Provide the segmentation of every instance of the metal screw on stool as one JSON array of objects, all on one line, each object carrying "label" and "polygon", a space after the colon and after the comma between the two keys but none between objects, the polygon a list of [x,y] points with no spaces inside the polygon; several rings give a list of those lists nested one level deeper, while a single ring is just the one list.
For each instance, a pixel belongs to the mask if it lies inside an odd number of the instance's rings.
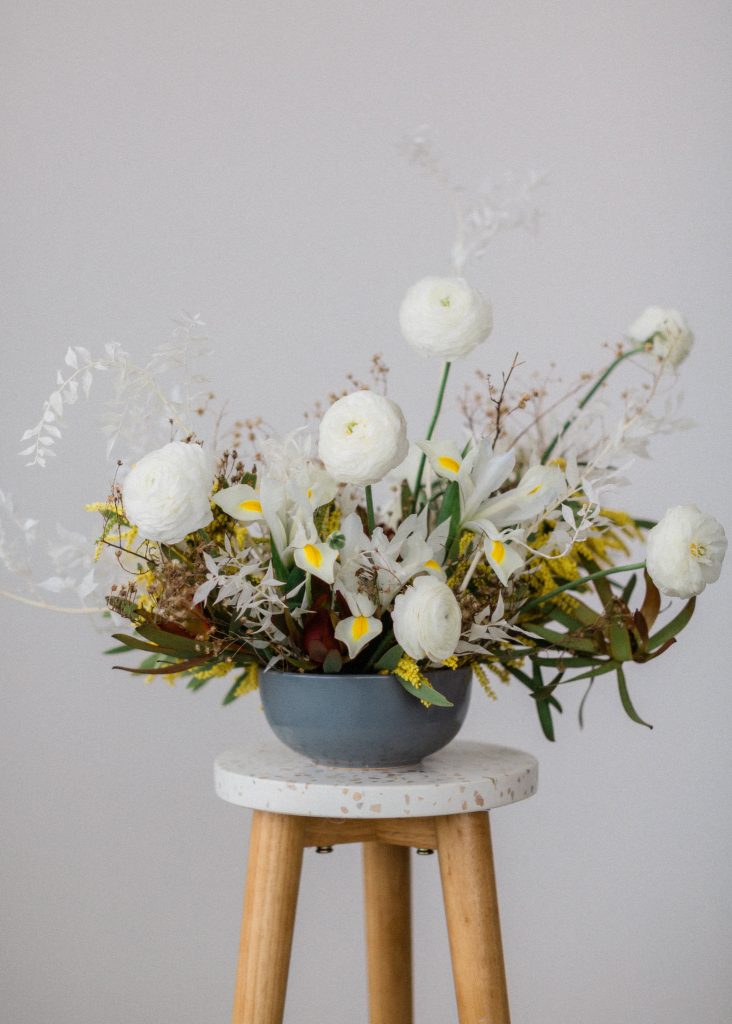
[{"label": "metal screw on stool", "polygon": [[417,848],[416,851],[417,855],[425,856],[429,856],[434,854],[434,849],[428,848]]},{"label": "metal screw on stool", "polygon": [[333,846],[317,846],[314,851],[318,854],[329,854],[333,852]]}]

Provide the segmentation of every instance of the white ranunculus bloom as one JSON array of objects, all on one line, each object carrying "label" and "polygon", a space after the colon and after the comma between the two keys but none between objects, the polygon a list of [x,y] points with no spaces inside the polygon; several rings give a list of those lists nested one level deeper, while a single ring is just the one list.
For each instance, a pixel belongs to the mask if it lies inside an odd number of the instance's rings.
[{"label": "white ranunculus bloom", "polygon": [[345,396],[334,403],[326,412],[321,420],[319,436],[319,455],[331,477],[338,482],[359,485],[375,484],[405,459],[409,448],[404,417],[398,405],[386,397],[368,390],[360,390]]},{"label": "white ranunculus bloom", "polygon": [[402,302],[399,313],[400,327],[405,340],[424,356],[437,356],[445,360],[452,360],[466,355],[490,335],[493,324],[491,304],[462,278],[425,277],[408,290]]},{"label": "white ranunculus bloom", "polygon": [[653,353],[673,367],[678,366],[687,356],[693,344],[694,336],[682,314],[675,309],[666,309],[656,306],[651,306],[646,309],[628,329],[628,337],[639,344],[652,343]]},{"label": "white ranunculus bloom", "polygon": [[213,517],[210,505],[214,469],[207,454],[197,443],[172,442],[147,454],[132,467],[123,485],[123,504],[128,520],[139,529],[139,535],[145,539],[173,545],[181,541],[189,534],[208,525]]},{"label": "white ranunculus bloom", "polygon": [[415,660],[427,659],[432,662],[442,663],[454,653],[460,639],[462,617],[460,607],[454,594],[446,584],[436,576],[424,575],[416,578],[413,584],[396,597],[392,615],[395,638],[404,651]]},{"label": "white ranunculus bloom", "polygon": [[695,505],[671,507],[658,524],[649,531],[647,542],[646,566],[649,574],[660,591],[671,597],[689,598],[702,592],[707,584],[714,582],[719,578],[727,547],[725,531],[719,522],[711,516],[702,512]]}]

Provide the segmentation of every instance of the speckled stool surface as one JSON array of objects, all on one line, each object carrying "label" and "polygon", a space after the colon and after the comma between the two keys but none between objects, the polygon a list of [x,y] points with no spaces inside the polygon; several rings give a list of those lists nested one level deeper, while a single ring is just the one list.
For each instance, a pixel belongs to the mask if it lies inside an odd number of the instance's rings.
[{"label": "speckled stool surface", "polygon": [[410,852],[437,853],[460,1024],[510,1024],[488,811],[531,797],[537,789],[538,765],[534,756],[511,748],[457,740],[416,766],[397,769],[359,769],[318,766],[274,740],[251,748],[226,751],[215,761],[215,790],[222,799],[253,811],[232,1024],[283,1024],[287,981],[303,855],[308,848],[327,853],[344,844],[362,845],[370,1024],[413,1024]]},{"label": "speckled stool surface", "polygon": [[432,816],[486,810],[517,802],[534,794],[538,783],[538,763],[532,755],[512,748],[458,740],[414,767],[397,769],[359,769],[318,766],[274,740],[248,750],[229,750],[215,761],[215,790],[223,800],[250,808],[284,814],[333,818],[342,817],[365,819]]}]

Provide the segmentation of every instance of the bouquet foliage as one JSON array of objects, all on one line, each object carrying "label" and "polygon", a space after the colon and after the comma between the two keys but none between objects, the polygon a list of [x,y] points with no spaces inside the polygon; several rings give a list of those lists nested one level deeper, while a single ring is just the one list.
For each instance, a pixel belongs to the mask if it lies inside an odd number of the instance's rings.
[{"label": "bouquet foliage", "polygon": [[[160,374],[184,368],[203,340],[200,320],[186,319],[171,342],[140,368],[116,345],[97,360],[79,346],[67,352],[68,376],[61,375],[36,427],[26,432],[30,462],[43,465],[61,431],[62,413],[100,370],[116,374],[118,399],[104,426],[110,447],[151,419],[167,419],[173,439],[133,462],[121,463],[107,499],[89,507],[102,515],[95,557],[116,570],[105,600],[117,623],[128,619],[129,629],[117,629],[115,653],[140,653],[142,660],[126,670],[150,678],[182,679],[194,691],[226,676],[224,704],[257,688],[258,673],[274,667],[297,673],[391,673],[425,706],[448,703],[425,676],[426,669],[470,665],[488,696],[495,699],[495,683],[514,679],[528,690],[545,735],[551,740],[564,686],[577,682],[587,695],[599,679],[614,678],[625,712],[644,725],[629,696],[628,669],[665,653],[692,616],[697,594],[718,577],[727,542],[721,525],[694,506],[675,506],[657,523],[606,501],[632,458],[645,454],[650,435],[680,426],[669,398],[661,415],[654,411],[691,347],[693,336],[681,314],[654,306],[645,311],[599,369],[558,394],[537,377],[521,384],[518,360],[500,376],[479,372],[459,396],[464,429],[458,434],[441,434],[439,420],[453,364],[484,344],[492,330],[491,304],[462,277],[462,263],[496,224],[481,222],[474,208],[473,227],[454,250],[454,274],[421,280],[406,292],[399,314],[400,333],[416,352],[442,366],[432,415],[409,432],[400,407],[386,395],[388,372],[380,357],[374,357],[369,385],[355,383],[301,428],[281,437],[255,421],[237,423],[223,451],[192,427],[185,415],[197,406],[190,375],[171,397],[162,393]],[[608,426],[607,382],[624,363],[641,374],[642,387],[623,390],[618,421]],[[99,584],[86,575],[78,593],[86,598]],[[663,594],[684,602],[662,616]],[[45,582],[50,589],[65,589],[64,574]],[[645,557],[632,553],[645,543]]]}]

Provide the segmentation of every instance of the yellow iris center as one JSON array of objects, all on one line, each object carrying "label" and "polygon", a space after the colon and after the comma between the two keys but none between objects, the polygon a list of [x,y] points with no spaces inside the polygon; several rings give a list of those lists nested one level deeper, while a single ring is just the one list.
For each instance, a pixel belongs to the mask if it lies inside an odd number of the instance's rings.
[{"label": "yellow iris center", "polygon": [[448,456],[439,456],[437,460],[439,466],[444,469],[450,472],[456,473],[460,470],[460,465],[458,461]]},{"label": "yellow iris center", "polygon": [[359,640],[369,632],[369,625],[367,617],[361,615],[354,618],[351,629],[353,640]]},{"label": "yellow iris center", "polygon": [[243,511],[254,513],[262,513],[262,508],[261,503],[257,500],[252,499],[241,502],[239,506]]},{"label": "yellow iris center", "polygon": [[438,570],[441,568],[436,560],[432,559],[424,562],[424,567],[427,569]]},{"label": "yellow iris center", "polygon": [[541,484],[539,484],[536,486],[528,492],[528,495],[533,495],[537,493],[541,490]]},{"label": "yellow iris center", "polygon": [[318,569],[322,564],[323,558],[322,552],[314,545],[310,544],[306,544],[303,549],[305,557],[309,564]]},{"label": "yellow iris center", "polygon": [[491,556],[493,560],[499,564],[501,564],[504,560],[506,551],[505,546],[501,541],[494,540],[492,544]]}]

